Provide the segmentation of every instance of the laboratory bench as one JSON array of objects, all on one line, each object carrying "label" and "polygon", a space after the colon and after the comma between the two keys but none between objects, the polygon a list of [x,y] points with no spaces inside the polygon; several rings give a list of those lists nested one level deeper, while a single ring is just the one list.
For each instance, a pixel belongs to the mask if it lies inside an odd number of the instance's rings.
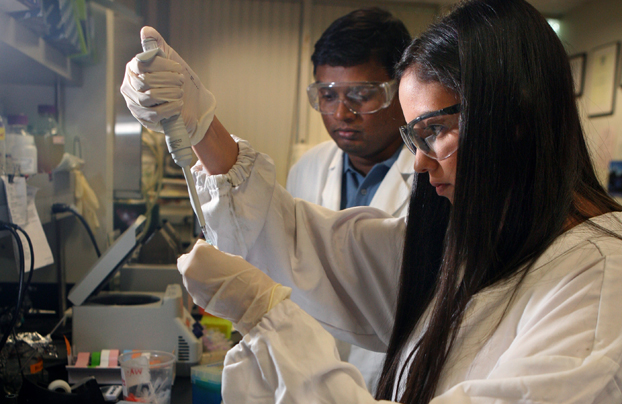
[{"label": "laboratory bench", "polygon": [[[177,376],[171,390],[171,404],[192,404],[192,386],[190,377]],[[0,404],[21,404],[22,402],[18,397],[12,398],[8,398],[3,392],[0,398]],[[56,402],[52,403],[49,399],[45,401],[38,401],[38,403],[55,404]],[[23,388],[33,389],[33,385],[27,385]],[[110,401],[105,404],[113,404],[115,403]],[[63,365],[54,365],[59,368]],[[0,390],[2,387],[1,382],[0,384]],[[59,404],[63,401],[58,401]],[[40,389],[44,391],[46,391],[42,388]],[[51,381],[54,378],[50,378]],[[28,402],[33,402],[29,400]]]},{"label": "laboratory bench", "polygon": [[[72,327],[70,317],[65,323],[57,328],[52,337],[52,343],[56,350],[58,357],[54,358],[46,354],[43,359],[44,379],[39,381],[38,386],[44,386],[52,381],[57,379],[68,380],[68,375],[65,367],[67,364],[67,352],[64,337],[71,338]],[[28,315],[18,333],[33,332],[37,332],[43,336],[51,332],[57,324],[59,319],[56,315],[47,314],[45,315]],[[183,376],[177,375],[174,382],[171,392],[171,404],[192,404],[192,384],[189,376]],[[8,398],[2,386],[2,380],[0,377],[0,404],[15,404],[25,402],[15,398]],[[45,393],[45,389],[28,382],[23,382],[22,389],[26,388],[30,391],[36,389]],[[235,343],[239,334],[235,332],[232,338]],[[57,403],[46,399],[46,404],[52,404]],[[36,401],[28,400],[27,403],[35,403]],[[63,401],[58,401],[59,404],[63,403]]]},{"label": "laboratory bench", "polygon": [[[192,385],[189,377],[185,377],[177,376],[171,391],[171,404],[192,404]],[[19,404],[24,401],[19,401],[19,398],[7,398],[4,393],[0,397],[0,403],[5,404]],[[40,401],[39,403],[54,404],[48,401]],[[106,402],[106,404],[114,404],[114,402]],[[32,388],[32,385],[27,387]],[[0,383],[0,388],[2,387]]]}]

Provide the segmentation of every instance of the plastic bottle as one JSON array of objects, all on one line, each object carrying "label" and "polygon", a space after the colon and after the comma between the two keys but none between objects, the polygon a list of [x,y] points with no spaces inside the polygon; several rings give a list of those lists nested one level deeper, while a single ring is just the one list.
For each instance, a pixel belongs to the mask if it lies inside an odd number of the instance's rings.
[{"label": "plastic bottle", "polygon": [[37,151],[34,140],[34,137],[27,132],[28,120],[26,115],[21,114],[19,115],[9,115],[7,118],[8,123],[6,135],[6,144],[7,156],[6,161],[6,174],[19,174],[28,175],[37,173]]},{"label": "plastic bottle", "polygon": [[1,114],[0,116],[0,175],[4,175],[5,173],[6,145],[6,133],[3,120]]},{"label": "plastic bottle", "polygon": [[39,119],[35,128],[35,142],[38,152],[38,171],[49,173],[59,164],[63,156],[65,148],[65,137],[56,120],[56,108],[51,105],[38,105]]}]

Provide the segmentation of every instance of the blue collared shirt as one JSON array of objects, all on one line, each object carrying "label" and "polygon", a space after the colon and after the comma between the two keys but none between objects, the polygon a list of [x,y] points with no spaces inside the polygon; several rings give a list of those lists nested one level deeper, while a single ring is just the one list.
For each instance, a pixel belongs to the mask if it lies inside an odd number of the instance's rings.
[{"label": "blue collared shirt", "polygon": [[341,196],[341,202],[340,209],[350,208],[356,206],[369,206],[375,194],[384,178],[391,167],[397,159],[402,148],[401,146],[390,158],[373,166],[366,177],[360,173],[352,166],[348,155],[344,153]]}]

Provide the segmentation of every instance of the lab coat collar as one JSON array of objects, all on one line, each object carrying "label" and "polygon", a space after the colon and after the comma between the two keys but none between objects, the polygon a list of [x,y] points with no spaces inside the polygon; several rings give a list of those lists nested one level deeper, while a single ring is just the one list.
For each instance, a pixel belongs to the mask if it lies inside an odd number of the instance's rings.
[{"label": "lab coat collar", "polygon": [[[414,156],[404,145],[398,157],[387,173],[370,204],[370,206],[377,208],[394,215],[402,209],[409,201],[411,190],[411,182],[409,182],[414,174]],[[341,192],[334,192],[341,189],[343,166],[343,151],[337,148],[329,166],[326,184],[322,192],[322,205],[333,210],[340,210],[340,204]]]},{"label": "lab coat collar", "polygon": [[403,146],[398,158],[387,173],[370,204],[370,206],[378,208],[394,215],[406,205],[408,204],[411,192],[411,186],[409,181],[414,174],[414,155]]},{"label": "lab coat collar", "polygon": [[[327,175],[326,183],[322,192],[322,206],[329,208],[336,211],[340,210],[341,188],[342,182],[343,160],[343,151],[337,147],[337,149],[330,163]],[[338,189],[338,193],[334,191]]]}]

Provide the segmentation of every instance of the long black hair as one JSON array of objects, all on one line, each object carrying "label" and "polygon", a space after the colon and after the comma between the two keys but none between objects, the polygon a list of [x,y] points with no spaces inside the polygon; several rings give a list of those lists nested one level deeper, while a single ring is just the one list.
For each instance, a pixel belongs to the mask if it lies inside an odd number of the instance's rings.
[{"label": "long black hair", "polygon": [[[474,0],[461,3],[452,12],[410,44],[397,67],[397,78],[410,73],[425,82],[438,82],[461,98],[462,108],[453,206],[439,201],[431,189],[426,172],[417,176],[411,198],[395,324],[376,398],[398,400],[403,403],[427,403],[433,398],[468,302],[475,294],[492,285],[515,279],[517,286],[536,260],[570,224],[578,224],[595,215],[622,209],[605,191],[597,180],[585,141],[576,105],[568,57],[559,39],[543,17],[524,0]],[[431,306],[424,332],[411,351],[407,351],[414,330],[420,324],[427,306]]]},{"label": "long black hair", "polygon": [[351,67],[366,63],[373,58],[381,64],[391,78],[395,78],[395,66],[405,49],[411,41],[411,36],[402,21],[396,18],[388,11],[375,7],[355,10],[335,20],[326,30],[315,44],[314,52],[311,58],[314,66],[314,75],[319,65]]}]

